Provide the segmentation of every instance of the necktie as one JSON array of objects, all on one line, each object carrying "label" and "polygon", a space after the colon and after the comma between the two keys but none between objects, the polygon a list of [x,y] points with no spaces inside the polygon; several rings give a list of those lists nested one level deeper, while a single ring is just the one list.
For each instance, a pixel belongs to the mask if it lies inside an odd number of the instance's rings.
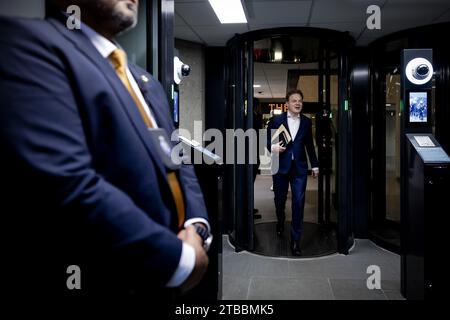
[{"label": "necktie", "polygon": [[[116,49],[110,54],[109,59],[113,65],[115,69],[116,73],[127,89],[132,97],[144,121],[148,128],[152,128],[154,127],[150,118],[146,112],[144,107],[140,101],[136,93],[133,89],[129,80],[126,74],[127,63],[127,59],[126,54],[122,49]],[[174,172],[168,172],[167,175],[169,184],[176,206],[178,218],[178,227],[181,228],[184,222],[185,218],[185,211],[184,202],[180,185],[177,177]]]}]

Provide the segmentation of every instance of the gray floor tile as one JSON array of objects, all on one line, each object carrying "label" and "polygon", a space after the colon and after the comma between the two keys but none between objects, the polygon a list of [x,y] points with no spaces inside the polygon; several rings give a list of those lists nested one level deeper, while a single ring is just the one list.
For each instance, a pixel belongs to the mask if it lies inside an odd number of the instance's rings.
[{"label": "gray floor tile", "polygon": [[324,271],[324,265],[328,262],[325,262],[329,259],[315,260],[310,260],[297,259],[293,260],[290,260],[288,264],[289,268],[288,269],[288,277],[320,277],[326,278]]},{"label": "gray floor tile", "polygon": [[405,299],[401,294],[399,291],[387,291],[383,290],[388,300],[405,300]]},{"label": "gray floor tile", "polygon": [[254,255],[250,255],[248,262],[248,274],[252,276],[256,276],[279,277],[283,277],[288,275],[288,261],[281,259],[272,259],[264,257],[259,257]]},{"label": "gray floor tile", "polygon": [[400,278],[397,280],[381,280],[381,287],[384,292],[391,291],[400,292],[401,288]]},{"label": "gray floor tile", "polygon": [[231,255],[225,256],[222,258],[223,264],[223,269],[222,267],[223,275],[226,276],[249,277],[249,255],[242,252],[238,254],[238,253]]},{"label": "gray floor tile", "polygon": [[400,265],[400,256],[396,254],[389,252],[378,247],[369,240],[365,240],[357,239],[354,247],[349,253],[347,257],[351,259],[355,258],[358,259],[372,260],[379,261],[387,263],[394,265]]},{"label": "gray floor tile", "polygon": [[371,264],[363,261],[351,260],[344,256],[335,256],[328,259],[321,259],[305,261],[299,260],[289,262],[289,276],[309,276],[329,278],[356,279],[363,279],[369,277],[366,273],[367,267]]},{"label": "gray floor tile", "polygon": [[250,278],[246,277],[239,277],[223,276],[222,289],[222,300],[246,300],[247,298],[249,287],[250,282]]},{"label": "gray floor tile", "polygon": [[251,280],[248,299],[251,300],[333,300],[333,295],[330,286],[326,278],[279,278],[257,277],[253,277]]},{"label": "gray floor tile", "polygon": [[385,280],[394,280],[399,279],[399,274],[393,265],[392,260],[385,256],[379,256],[357,255],[349,256],[340,255],[330,259],[321,261],[321,270],[324,276],[331,278],[354,279],[362,279],[368,277],[367,268],[372,265],[380,266],[381,278]]},{"label": "gray floor tile", "polygon": [[[334,255],[326,257],[311,259],[279,259],[251,254],[245,251],[237,254],[224,236],[222,261],[223,270],[223,299],[281,299],[285,300],[310,299],[403,299],[400,293],[400,256],[389,252],[380,248],[368,240],[357,239],[354,246],[349,255]],[[371,265],[378,265],[381,270],[381,290],[369,290],[366,285],[366,281],[369,275],[366,268]]]},{"label": "gray floor tile", "polygon": [[330,279],[331,287],[333,291],[334,297],[337,300],[385,300],[387,299],[385,295],[381,289],[368,290],[365,279],[355,280],[357,279]]}]

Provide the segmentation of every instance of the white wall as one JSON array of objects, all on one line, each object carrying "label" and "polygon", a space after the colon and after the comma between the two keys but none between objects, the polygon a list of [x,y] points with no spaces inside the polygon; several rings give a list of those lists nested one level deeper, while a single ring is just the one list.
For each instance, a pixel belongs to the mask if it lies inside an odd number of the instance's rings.
[{"label": "white wall", "polygon": [[6,1],[2,0],[0,3],[0,15],[9,16],[13,16],[33,18],[45,18],[45,0],[22,0]]},{"label": "white wall", "polygon": [[204,130],[205,108],[205,57],[204,48],[202,45],[182,40],[175,40],[175,47],[178,51],[179,55],[178,55],[182,62],[189,65],[191,69],[190,76],[184,77],[179,86],[180,92],[180,123],[179,127],[191,131],[191,139],[196,139],[199,143],[198,137],[194,137],[194,121],[203,121],[203,126],[202,133]]}]

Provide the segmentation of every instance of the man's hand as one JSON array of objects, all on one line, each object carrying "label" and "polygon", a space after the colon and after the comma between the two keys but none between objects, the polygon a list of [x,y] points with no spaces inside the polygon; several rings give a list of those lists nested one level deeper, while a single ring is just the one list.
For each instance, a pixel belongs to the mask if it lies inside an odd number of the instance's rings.
[{"label": "man's hand", "polygon": [[277,153],[281,153],[285,151],[287,149],[281,145],[284,143],[281,141],[276,144],[272,144],[271,149],[271,151]]},{"label": "man's hand", "polygon": [[180,287],[182,293],[184,293],[196,286],[200,281],[206,271],[209,261],[208,257],[203,247],[203,241],[196,231],[194,226],[190,225],[185,229],[179,232],[177,236],[184,242],[190,245],[194,248],[195,254],[195,263],[194,268],[189,276],[184,283]]}]

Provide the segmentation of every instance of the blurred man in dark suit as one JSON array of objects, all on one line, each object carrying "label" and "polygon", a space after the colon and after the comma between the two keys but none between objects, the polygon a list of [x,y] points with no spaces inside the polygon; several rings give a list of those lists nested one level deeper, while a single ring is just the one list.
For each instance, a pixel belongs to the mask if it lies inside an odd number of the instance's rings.
[{"label": "blurred man in dark suit", "polygon": [[[2,253],[7,272],[9,294],[33,291],[52,293],[74,293],[66,282],[74,265],[81,270],[81,286],[79,293],[93,293],[105,295],[117,293],[151,295],[157,298],[173,297],[173,288],[187,291],[200,281],[208,265],[204,241],[209,238],[210,228],[202,194],[192,167],[185,165],[173,167],[168,159],[164,159],[164,149],[154,137],[170,136],[174,129],[165,92],[159,83],[148,73],[127,61],[126,54],[115,41],[115,36],[137,24],[138,0],[55,0],[55,16],[42,20],[0,18],[0,143],[3,152],[0,158],[2,216],[10,246]],[[77,5],[81,10],[81,29],[72,30],[65,25],[69,17],[63,14],[69,5]]]}]

